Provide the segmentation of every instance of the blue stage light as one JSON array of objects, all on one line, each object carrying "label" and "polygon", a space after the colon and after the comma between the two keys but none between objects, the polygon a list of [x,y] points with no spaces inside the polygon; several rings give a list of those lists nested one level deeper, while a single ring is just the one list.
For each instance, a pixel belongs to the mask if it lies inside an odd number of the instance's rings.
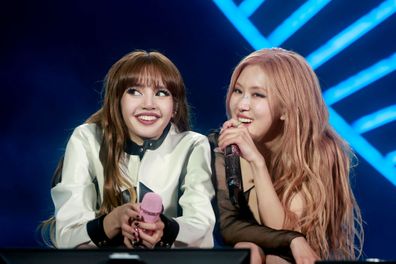
[{"label": "blue stage light", "polygon": [[396,0],[389,0],[384,2],[374,9],[341,32],[328,41],[326,44],[319,48],[308,56],[307,55],[307,59],[311,66],[316,69],[343,50],[376,26],[382,22],[396,11]]},{"label": "blue stage light", "polygon": [[396,150],[391,152],[390,152],[385,156],[387,157],[385,157],[387,161],[395,166],[396,166]]},{"label": "blue stage light", "polygon": [[331,1],[329,0],[309,0],[299,8],[289,17],[284,20],[268,37],[269,42],[275,46],[279,46],[285,41],[306,23],[324,7]]},{"label": "blue stage light", "polygon": [[324,98],[327,104],[331,105],[358,91],[366,86],[396,70],[396,52],[389,57],[378,62],[370,67],[343,81],[335,86],[328,89],[323,93]]},{"label": "blue stage light", "polygon": [[330,123],[335,127],[337,131],[350,145],[354,151],[358,153],[370,164],[394,185],[396,186],[396,169],[393,165],[388,159],[384,158],[382,154],[375,148],[369,143],[348,124],[341,116],[330,107],[329,106],[330,119]]},{"label": "blue stage light", "polygon": [[352,123],[352,127],[354,128],[356,132],[362,134],[387,124],[396,120],[396,105],[393,105],[377,111],[368,115],[362,117]]},{"label": "blue stage light", "polygon": [[268,42],[268,41],[257,29],[250,21],[238,8],[231,0],[212,0],[223,12],[235,27],[249,43],[255,49],[259,49],[273,46]]},{"label": "blue stage light", "polygon": [[246,17],[250,17],[257,9],[260,5],[262,5],[265,0],[244,0],[239,6],[239,10],[243,13],[244,13]]},{"label": "blue stage light", "polygon": [[[333,104],[356,92],[392,72],[396,69],[396,52],[389,57],[358,73],[335,86],[328,89],[323,94],[330,113],[330,122],[341,136],[348,142],[354,150],[394,185],[396,186],[396,151],[389,153],[385,157],[360,134],[394,120],[394,106],[361,118],[354,123],[353,127],[344,120],[331,106]],[[303,5],[281,24],[277,28],[267,39],[260,33],[248,17],[257,10],[260,1],[246,1],[241,4],[239,9],[231,0],[213,0],[235,27],[255,50],[280,45],[306,23],[311,18],[321,10],[329,2],[324,0],[310,1]],[[338,34],[318,49],[310,54],[307,58],[314,70],[349,46],[396,12],[396,0],[387,0],[375,8]]]}]

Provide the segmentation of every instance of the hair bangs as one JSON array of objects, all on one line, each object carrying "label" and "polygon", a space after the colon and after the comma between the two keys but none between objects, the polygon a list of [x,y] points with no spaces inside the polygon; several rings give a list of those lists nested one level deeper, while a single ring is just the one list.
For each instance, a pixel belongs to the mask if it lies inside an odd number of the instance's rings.
[{"label": "hair bangs", "polygon": [[138,86],[152,87],[154,89],[158,89],[165,88],[169,90],[172,95],[177,97],[180,96],[180,91],[185,87],[179,87],[182,82],[180,79],[178,70],[174,67],[155,54],[149,53],[148,55],[139,57],[134,61],[126,62],[119,70],[119,80],[120,80],[118,89],[121,94],[129,87]]}]

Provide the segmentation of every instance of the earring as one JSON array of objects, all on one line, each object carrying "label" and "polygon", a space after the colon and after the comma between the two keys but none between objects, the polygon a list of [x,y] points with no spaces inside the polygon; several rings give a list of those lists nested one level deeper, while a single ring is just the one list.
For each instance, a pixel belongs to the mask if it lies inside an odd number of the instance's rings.
[{"label": "earring", "polygon": [[285,115],[281,115],[280,118],[280,120],[285,120],[286,119]]}]

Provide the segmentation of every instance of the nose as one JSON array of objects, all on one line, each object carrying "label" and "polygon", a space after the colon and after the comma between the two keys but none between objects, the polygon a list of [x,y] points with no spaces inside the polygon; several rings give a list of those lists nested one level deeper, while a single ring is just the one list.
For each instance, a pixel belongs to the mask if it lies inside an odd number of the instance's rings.
[{"label": "nose", "polygon": [[144,95],[143,105],[143,109],[150,110],[155,109],[154,95],[151,93],[149,93]]},{"label": "nose", "polygon": [[245,94],[243,94],[243,95],[240,99],[238,105],[239,110],[241,111],[245,111],[250,109],[250,96]]}]

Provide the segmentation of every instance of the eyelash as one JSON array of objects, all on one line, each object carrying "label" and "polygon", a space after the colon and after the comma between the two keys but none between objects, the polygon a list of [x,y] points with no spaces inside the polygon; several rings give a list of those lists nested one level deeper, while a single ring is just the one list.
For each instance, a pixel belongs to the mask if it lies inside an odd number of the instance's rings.
[{"label": "eyelash", "polygon": [[137,92],[139,96],[140,95],[142,94],[136,89],[136,88],[128,88],[127,91],[128,94],[132,95],[136,95]]},{"label": "eyelash", "polygon": [[242,94],[242,93],[241,89],[237,88],[233,88],[233,93]]},{"label": "eyelash", "polygon": [[254,97],[265,98],[266,96],[266,95],[258,93],[254,93],[253,95]]},{"label": "eyelash", "polygon": [[[170,96],[171,94],[168,90],[162,89],[160,90],[159,90],[156,92],[156,96]],[[162,93],[165,95],[160,95],[160,93]]]},{"label": "eyelash", "polygon": [[[166,96],[170,96],[172,94],[167,90],[163,89],[159,89],[161,90],[156,91],[155,96],[166,97]],[[138,95],[142,95],[142,94],[138,89],[134,88],[128,88],[127,91],[128,94],[138,96]]]},{"label": "eyelash", "polygon": [[[265,98],[266,96],[265,94],[257,93],[253,93],[252,96],[254,97]],[[233,91],[233,93],[239,94],[243,94],[244,93],[240,90],[242,89],[236,88],[234,88]]]}]

